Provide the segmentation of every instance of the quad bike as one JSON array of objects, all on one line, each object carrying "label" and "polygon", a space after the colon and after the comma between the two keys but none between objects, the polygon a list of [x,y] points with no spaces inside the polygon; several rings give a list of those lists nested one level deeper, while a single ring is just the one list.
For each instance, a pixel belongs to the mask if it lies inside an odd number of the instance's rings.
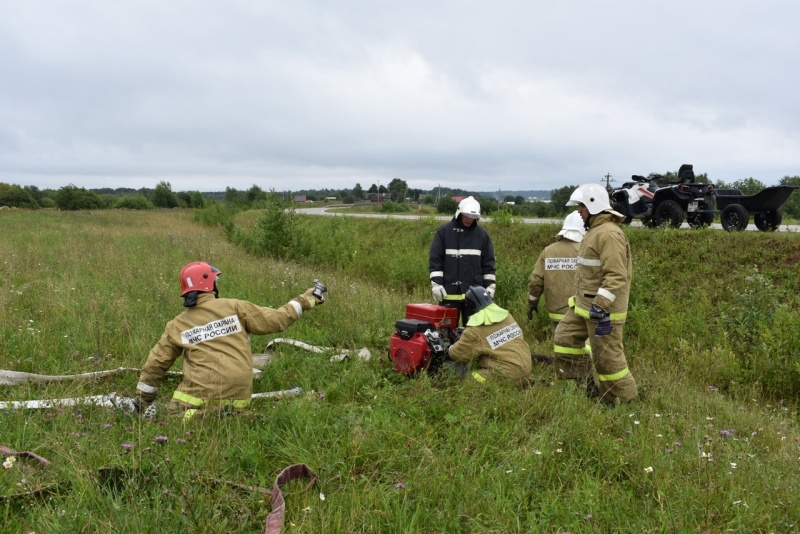
[{"label": "quad bike", "polygon": [[629,224],[634,219],[641,219],[644,226],[653,228],[667,226],[679,228],[685,219],[692,228],[697,228],[710,225],[714,218],[714,212],[711,208],[714,198],[714,185],[696,182],[692,164],[682,164],[679,170],[677,182],[669,182],[665,185],[660,185],[655,181],[636,175],[632,176],[632,181],[624,183],[621,188],[611,190],[609,194],[613,209],[625,216],[622,224]]}]

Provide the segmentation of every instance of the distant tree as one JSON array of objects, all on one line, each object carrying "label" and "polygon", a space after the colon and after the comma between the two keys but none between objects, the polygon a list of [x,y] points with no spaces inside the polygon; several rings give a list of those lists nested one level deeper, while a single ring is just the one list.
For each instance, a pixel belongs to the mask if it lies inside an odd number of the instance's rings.
[{"label": "distant tree", "polygon": [[401,203],[405,201],[405,194],[408,187],[406,181],[399,178],[395,178],[390,181],[388,190],[392,201]]},{"label": "distant tree", "polygon": [[191,193],[182,191],[176,193],[180,207],[185,208],[191,207]]},{"label": "distant tree", "polygon": [[487,197],[483,198],[479,198],[477,199],[481,207],[481,215],[488,215],[494,213],[500,209],[497,199]]},{"label": "distant tree", "polygon": [[0,182],[0,206],[5,206],[26,209],[38,209],[40,206],[36,199],[31,195],[29,191],[17,185],[11,185]]},{"label": "distant tree", "polygon": [[388,191],[385,185],[380,185],[378,189],[378,193],[382,194],[386,194]]},{"label": "distant tree", "polygon": [[[800,193],[798,193],[798,189],[795,189],[790,195],[787,201],[786,201],[781,209],[786,216],[796,220],[800,219]],[[791,185],[800,186],[800,176],[786,176],[779,181],[779,185]]]},{"label": "distant tree", "polygon": [[744,195],[749,195],[754,194],[760,191],[766,187],[764,183],[756,179],[749,177],[750,178],[741,179],[734,181],[731,188],[739,189]]},{"label": "distant tree", "polygon": [[503,202],[515,202],[515,196],[511,195],[505,195],[503,199]]},{"label": "distant tree", "polygon": [[191,198],[190,207],[200,209],[206,207],[206,201],[204,196],[198,191],[193,191],[195,192],[191,192]]},{"label": "distant tree", "polygon": [[423,197],[422,198],[422,203],[426,205],[434,204],[435,203],[435,199],[433,195],[428,194]]},{"label": "distant tree", "polygon": [[176,194],[172,191],[172,187],[170,183],[162,180],[155,188],[151,201],[155,207],[164,208],[174,208],[179,206],[178,198]]},{"label": "distant tree", "polygon": [[372,193],[377,194],[378,192],[378,187],[373,183],[368,190],[369,193]]},{"label": "distant tree", "polygon": [[355,187],[354,187],[352,192],[352,196],[361,199],[365,198],[364,197],[364,191],[360,183],[356,183]]},{"label": "distant tree", "polygon": [[88,191],[84,188],[79,188],[71,184],[60,188],[55,194],[54,200],[57,206],[61,210],[70,211],[100,209],[103,207],[103,202],[99,195]]},{"label": "distant tree", "polygon": [[551,192],[550,198],[556,215],[565,215],[570,209],[565,205],[574,191],[578,186],[573,185],[571,186],[565,186],[561,188],[553,190]]},{"label": "distant tree", "polygon": [[516,196],[514,200],[517,205],[522,205],[525,203],[525,199],[523,196],[519,195],[517,196]]},{"label": "distant tree", "polygon": [[230,187],[226,187],[224,199],[225,202],[232,206],[242,206],[247,203],[245,195],[241,192],[234,188],[229,186]]},{"label": "distant tree", "polygon": [[114,205],[114,209],[148,210],[154,208],[154,206],[145,196],[138,194],[136,195],[127,195],[120,198],[117,201]]},{"label": "distant tree", "polygon": [[249,204],[252,204],[256,202],[266,200],[267,198],[267,193],[263,191],[260,187],[254,184],[247,190],[246,197]]},{"label": "distant tree", "polygon": [[450,215],[454,215],[456,210],[458,206],[457,202],[450,197],[444,197],[440,198],[436,207],[438,213],[446,214]]}]

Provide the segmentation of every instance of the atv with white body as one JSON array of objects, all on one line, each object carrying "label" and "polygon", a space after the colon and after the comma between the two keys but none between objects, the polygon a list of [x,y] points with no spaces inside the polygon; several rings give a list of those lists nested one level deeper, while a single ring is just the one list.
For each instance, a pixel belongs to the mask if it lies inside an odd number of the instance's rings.
[{"label": "atv with white body", "polygon": [[624,183],[622,187],[608,192],[614,210],[625,216],[624,224],[629,224],[634,219],[640,219],[643,225],[649,227],[658,227],[669,226],[677,229],[685,220],[693,229],[710,225],[714,218],[713,204],[714,196],[714,185],[696,182],[692,164],[685,164],[680,167],[677,182],[669,182],[665,185],[660,185],[655,181],[636,175],[632,176],[632,181]]}]

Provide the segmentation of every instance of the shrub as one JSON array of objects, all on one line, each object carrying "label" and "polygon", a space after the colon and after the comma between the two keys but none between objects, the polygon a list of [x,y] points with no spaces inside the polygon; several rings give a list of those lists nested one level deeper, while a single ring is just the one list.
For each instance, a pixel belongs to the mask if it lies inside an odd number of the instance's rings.
[{"label": "shrub", "polygon": [[152,203],[147,198],[142,195],[126,195],[117,200],[113,207],[117,209],[146,210],[153,209],[154,207]]}]

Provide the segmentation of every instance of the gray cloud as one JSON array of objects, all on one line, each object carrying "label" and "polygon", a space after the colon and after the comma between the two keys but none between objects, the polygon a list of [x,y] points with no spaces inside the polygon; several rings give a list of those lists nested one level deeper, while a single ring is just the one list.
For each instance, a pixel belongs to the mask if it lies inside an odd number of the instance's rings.
[{"label": "gray cloud", "polygon": [[686,161],[714,179],[732,180],[752,176],[769,184],[800,172],[798,102],[794,96],[800,40],[793,26],[800,8],[789,1],[730,1],[646,3],[629,0],[554,2],[497,1],[389,2],[260,2],[49,1],[17,3],[1,0],[0,35],[0,181],[57,188],[70,183],[85,187],[153,187],[161,180],[169,180],[175,190],[245,188],[255,183],[266,189],[338,188],[403,178],[413,187],[428,188],[439,184],[470,189],[548,189],[600,179],[608,172],[622,180],[632,175],[673,170]]}]

